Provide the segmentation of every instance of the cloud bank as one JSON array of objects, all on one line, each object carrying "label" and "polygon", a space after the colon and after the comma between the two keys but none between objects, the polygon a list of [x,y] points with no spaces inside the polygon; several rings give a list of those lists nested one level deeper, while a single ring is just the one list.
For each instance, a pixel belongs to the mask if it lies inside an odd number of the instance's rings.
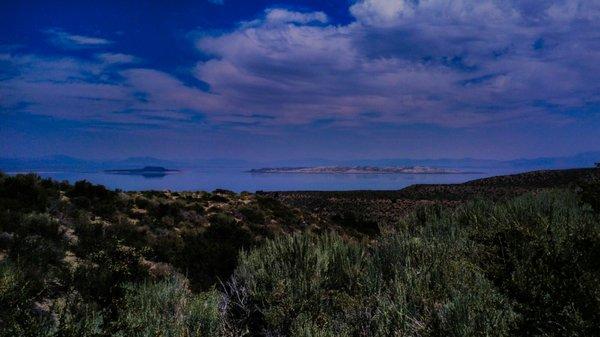
[{"label": "cloud bank", "polygon": [[267,8],[260,17],[241,23],[233,30],[217,34],[198,34],[193,47],[206,56],[189,71],[189,75],[206,84],[208,88],[199,88],[171,73],[144,67],[139,57],[110,49],[112,41],[103,38],[82,36],[55,29],[47,31],[51,42],[66,49],[94,49],[93,57],[84,58],[67,53],[59,56],[20,53],[14,50],[0,51],[0,95],[2,111],[42,114],[66,119],[154,125],[168,127],[206,123],[254,130],[304,125],[352,128],[368,125],[394,125],[427,124],[452,128],[517,122],[546,123],[566,123],[583,113],[599,112],[600,101],[600,3],[596,1],[461,1],[427,0],[418,1],[362,0],[348,8],[354,20],[346,25],[333,24],[324,12],[302,12],[279,8]]}]

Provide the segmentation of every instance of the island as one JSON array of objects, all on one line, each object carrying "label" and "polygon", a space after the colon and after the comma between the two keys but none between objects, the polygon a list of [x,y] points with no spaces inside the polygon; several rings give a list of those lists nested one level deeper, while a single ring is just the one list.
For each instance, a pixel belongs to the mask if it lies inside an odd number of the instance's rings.
[{"label": "island", "polygon": [[163,167],[157,166],[147,166],[137,169],[113,169],[103,171],[106,173],[112,174],[131,175],[140,175],[144,177],[150,177],[148,178],[157,177],[163,177],[168,174],[180,172],[179,170],[171,169],[167,169]]},{"label": "island", "polygon": [[288,167],[266,168],[252,169],[246,172],[253,173],[284,173],[307,174],[453,174],[480,173],[478,172],[468,172],[455,169],[423,166],[398,166],[386,167],[364,166],[316,166],[314,167]]}]

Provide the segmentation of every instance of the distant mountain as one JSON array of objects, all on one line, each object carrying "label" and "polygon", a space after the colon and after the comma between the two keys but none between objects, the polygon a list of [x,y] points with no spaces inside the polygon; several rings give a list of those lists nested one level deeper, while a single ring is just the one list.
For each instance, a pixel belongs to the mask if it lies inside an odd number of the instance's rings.
[{"label": "distant mountain", "polygon": [[572,156],[556,157],[523,158],[511,160],[494,160],[470,158],[461,158],[455,159],[451,158],[429,159],[407,159],[405,158],[391,159],[359,160],[353,161],[344,161],[339,164],[344,165],[361,165],[384,166],[428,166],[452,168],[498,169],[514,169],[518,170],[539,169],[555,169],[585,167],[593,167],[596,162],[600,161],[600,151],[580,153]]},{"label": "distant mountain", "polygon": [[511,166],[517,168],[563,168],[586,167],[593,167],[596,162],[600,161],[600,151],[595,151],[593,152],[586,152],[577,154],[573,156],[557,157],[544,157],[532,159],[519,159],[508,161]]},{"label": "distant mountain", "polygon": [[0,170],[9,172],[14,171],[50,171],[54,170],[77,171],[93,171],[111,169],[116,167],[126,169],[148,166],[180,167],[185,165],[185,163],[148,157],[133,157],[120,160],[116,160],[98,161],[81,159],[62,155],[51,156],[36,158],[0,158]]},{"label": "distant mountain", "polygon": [[239,159],[205,159],[181,161],[167,160],[151,157],[133,157],[117,160],[88,160],[62,155],[58,155],[36,158],[0,158],[0,171],[14,172],[21,171],[49,171],[53,170],[76,171],[97,171],[117,168],[124,169],[133,169],[146,166],[159,166],[179,169],[184,168],[231,168],[250,169],[254,167],[277,167],[336,166],[366,166],[383,167],[406,166],[421,166],[475,170],[488,169],[500,169],[520,171],[539,169],[553,169],[587,167],[593,167],[595,162],[600,162],[600,151],[580,153],[572,156],[554,157],[525,158],[510,160],[494,160],[471,158],[450,158],[428,159],[391,158],[385,159],[343,160],[317,159],[319,158],[280,161],[251,162]]},{"label": "distant mountain", "polygon": [[107,160],[88,160],[62,155],[49,156],[34,158],[0,158],[0,171],[12,172],[29,171],[79,171],[83,172],[88,171],[101,171],[111,169],[134,169],[147,166],[156,166],[174,168],[198,168],[239,167],[248,168],[253,166],[246,161],[238,159],[209,159],[182,161],[168,160],[151,157],[131,157],[123,159]]},{"label": "distant mountain", "polygon": [[54,156],[50,156],[35,158],[0,158],[0,169],[4,171],[36,171],[59,170],[81,170],[88,169],[97,165],[95,162],[62,155],[56,155]]}]

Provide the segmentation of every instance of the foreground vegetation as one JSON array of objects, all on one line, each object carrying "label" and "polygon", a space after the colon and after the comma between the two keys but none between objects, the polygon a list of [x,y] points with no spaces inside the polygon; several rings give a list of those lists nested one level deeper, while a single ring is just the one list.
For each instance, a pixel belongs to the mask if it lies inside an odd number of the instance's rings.
[{"label": "foreground vegetation", "polygon": [[29,175],[0,176],[0,336],[498,336],[517,335],[540,336],[592,336],[600,329],[600,186],[592,181],[580,184],[580,188],[546,189],[499,201],[478,199],[450,207],[440,202],[418,206],[393,224],[374,229],[373,221],[365,224],[367,230],[361,230],[362,218],[334,219],[328,227],[322,219],[316,227],[313,215],[289,207],[268,196],[221,191],[185,193],[151,192],[122,193],[84,182],[71,185]]}]

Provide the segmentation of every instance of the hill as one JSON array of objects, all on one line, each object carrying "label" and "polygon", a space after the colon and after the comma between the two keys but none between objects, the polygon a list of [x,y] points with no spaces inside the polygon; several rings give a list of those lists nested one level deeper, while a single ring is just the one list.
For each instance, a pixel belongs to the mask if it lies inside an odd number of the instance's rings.
[{"label": "hill", "polygon": [[437,204],[449,207],[453,207],[473,199],[482,198],[493,200],[500,200],[548,188],[567,188],[587,183],[593,181],[600,180],[600,170],[595,168],[585,168],[583,169],[551,170],[536,171],[510,175],[493,177],[475,180],[460,184],[426,184],[414,185],[395,191],[302,191],[268,192],[262,193],[280,201],[285,204],[302,209],[307,212],[318,215],[319,219],[336,223],[353,222],[373,223],[379,225],[389,225],[397,222],[408,213],[420,206]]},{"label": "hill", "polygon": [[0,336],[243,336],[386,336],[396,334],[425,336],[592,335],[599,330],[600,220],[600,169],[534,172],[479,180],[457,185],[419,185],[396,191],[236,193],[224,190],[188,192],[117,192],[82,180],[72,185],[30,175],[0,176]]}]

